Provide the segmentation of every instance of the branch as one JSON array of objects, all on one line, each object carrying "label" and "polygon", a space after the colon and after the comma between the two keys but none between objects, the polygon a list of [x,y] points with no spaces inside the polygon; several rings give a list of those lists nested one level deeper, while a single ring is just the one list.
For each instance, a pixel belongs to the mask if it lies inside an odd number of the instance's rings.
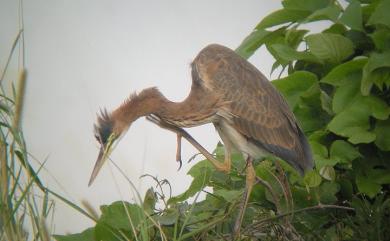
[{"label": "branch", "polygon": [[248,226],[250,227],[245,228],[245,232],[246,231],[262,223],[267,222],[287,216],[303,212],[316,210],[321,209],[339,209],[349,211],[354,211],[355,209],[350,207],[334,205],[328,205],[319,203],[318,205],[304,208],[287,212],[282,214],[276,215],[276,216],[263,219],[250,225]]}]

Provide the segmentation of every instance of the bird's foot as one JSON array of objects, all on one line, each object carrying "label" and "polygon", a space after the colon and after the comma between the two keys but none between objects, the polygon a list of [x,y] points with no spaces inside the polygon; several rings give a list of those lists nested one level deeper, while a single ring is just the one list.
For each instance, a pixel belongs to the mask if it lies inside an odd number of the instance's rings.
[{"label": "bird's foot", "polygon": [[146,116],[146,120],[150,121],[155,124],[164,129],[170,130],[171,131],[177,134],[177,145],[176,160],[179,164],[179,166],[178,170],[180,170],[182,166],[181,151],[181,139],[185,131],[181,128],[168,123],[164,121],[159,117],[155,115],[151,115]]}]

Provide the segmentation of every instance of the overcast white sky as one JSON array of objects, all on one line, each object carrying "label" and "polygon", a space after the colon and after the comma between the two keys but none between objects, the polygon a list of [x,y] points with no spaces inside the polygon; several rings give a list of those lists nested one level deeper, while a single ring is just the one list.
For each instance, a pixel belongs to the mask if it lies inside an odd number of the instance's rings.
[{"label": "overcast white sky", "polygon": [[[198,52],[209,43],[219,43],[234,49],[264,16],[280,7],[280,1],[256,0],[199,0],[195,1],[179,0],[170,1],[100,0],[96,1],[78,0],[37,0],[24,2],[26,64],[28,79],[23,126],[29,151],[41,161],[47,159],[43,179],[49,187],[78,203],[82,200],[87,200],[96,208],[120,199],[134,200],[129,186],[112,165],[105,165],[91,188],[86,187],[98,152],[98,146],[92,133],[97,111],[103,107],[112,110],[133,92],[147,87],[156,86],[170,99],[177,101],[184,99],[189,91],[191,83],[189,65]],[[192,179],[185,175],[192,165],[185,162],[197,151],[183,141],[183,168],[177,173],[178,166],[175,161],[176,139],[174,134],[160,129],[142,118],[135,122],[112,154],[112,158],[135,184],[143,194],[153,183],[148,180],[138,178],[145,173],[167,179],[171,182],[174,194],[179,194],[187,188]],[[18,0],[0,0],[0,71],[4,68],[6,58],[18,31]],[[92,225],[89,220],[57,201],[55,233],[78,232]],[[190,133],[211,152],[219,139],[212,125],[190,129]],[[272,59],[262,51],[250,60],[268,77],[272,64]],[[17,70],[17,55],[13,60],[6,78],[8,82],[15,79]]]}]

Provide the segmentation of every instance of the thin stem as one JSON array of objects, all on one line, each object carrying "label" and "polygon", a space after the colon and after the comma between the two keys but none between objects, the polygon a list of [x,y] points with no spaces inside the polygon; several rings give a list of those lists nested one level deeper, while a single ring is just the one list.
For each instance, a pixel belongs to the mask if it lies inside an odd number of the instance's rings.
[{"label": "thin stem", "polygon": [[321,209],[339,209],[349,211],[354,211],[355,209],[350,207],[335,205],[328,205],[319,203],[318,205],[304,208],[292,211],[287,212],[282,214],[279,214],[273,217],[266,218],[254,223],[245,229],[245,231],[247,231],[253,228],[262,223],[271,221],[277,219],[287,216],[292,215],[303,212],[316,210]]}]

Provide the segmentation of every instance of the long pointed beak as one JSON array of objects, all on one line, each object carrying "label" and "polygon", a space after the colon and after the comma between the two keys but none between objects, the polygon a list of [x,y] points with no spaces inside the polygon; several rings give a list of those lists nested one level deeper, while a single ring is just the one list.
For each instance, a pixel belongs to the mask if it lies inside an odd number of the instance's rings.
[{"label": "long pointed beak", "polygon": [[92,173],[89,181],[88,186],[92,186],[91,185],[97,176],[102,167],[105,162],[106,158],[107,160],[107,155],[105,155],[105,149],[103,145],[100,149],[98,157],[96,162]]}]

